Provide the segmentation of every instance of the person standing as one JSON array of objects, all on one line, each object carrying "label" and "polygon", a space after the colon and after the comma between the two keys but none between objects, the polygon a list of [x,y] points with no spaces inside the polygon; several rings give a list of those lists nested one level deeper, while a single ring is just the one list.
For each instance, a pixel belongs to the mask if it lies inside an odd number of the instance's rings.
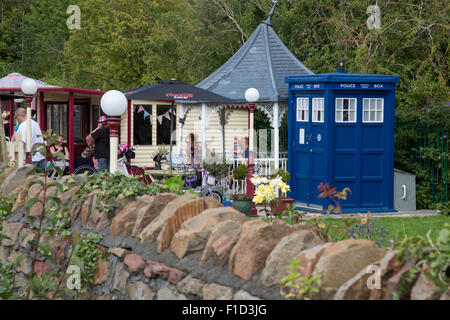
[{"label": "person standing", "polygon": [[107,124],[107,120],[106,116],[101,116],[98,120],[98,127],[95,129],[87,136],[86,140],[88,143],[92,141],[92,138],[95,142],[95,150],[94,155],[98,162],[97,171],[105,171],[103,170],[109,171],[110,161],[110,129]]},{"label": "person standing", "polygon": [[10,113],[7,111],[2,113],[4,129],[5,131],[5,136],[7,141],[11,140],[10,139]]},{"label": "person standing", "polygon": [[[32,158],[32,162],[33,166],[37,167],[44,170],[46,165],[45,156],[39,152],[33,152],[35,145],[40,143],[44,143],[41,130],[38,123],[30,118],[31,124],[31,142]],[[22,141],[26,147],[27,139],[27,123],[26,110],[23,108],[18,108],[15,113],[15,117],[19,123],[17,131],[21,133],[22,137]]]}]

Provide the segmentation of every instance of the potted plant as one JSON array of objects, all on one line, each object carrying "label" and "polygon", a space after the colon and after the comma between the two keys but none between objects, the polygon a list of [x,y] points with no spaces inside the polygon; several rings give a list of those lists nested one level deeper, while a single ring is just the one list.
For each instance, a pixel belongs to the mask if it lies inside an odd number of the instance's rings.
[{"label": "potted plant", "polygon": [[[274,179],[280,178],[282,182],[289,188],[286,192],[286,188],[281,188],[277,186],[280,192],[280,197],[275,198],[272,202],[271,210],[273,215],[277,215],[283,212],[283,211],[287,212],[287,205],[293,206],[294,199],[286,197],[287,192],[291,190],[287,184],[290,179],[290,173],[286,170],[282,169],[278,169],[270,175],[271,180],[276,180]],[[277,185],[282,186],[279,182]]]},{"label": "potted plant", "polygon": [[[287,192],[291,190],[287,183],[283,181],[282,177],[278,175],[273,178],[260,177],[256,175],[250,181],[256,186],[255,195],[253,198],[253,202],[256,204],[263,205],[265,211],[268,218],[272,218],[280,213],[285,208],[287,203],[292,202],[289,200],[285,202]],[[281,194],[281,197],[276,198],[276,192],[277,188]],[[289,176],[285,174],[285,177],[289,177]]]},{"label": "potted plant", "polygon": [[[252,208],[252,198],[249,198],[244,195],[246,194],[234,194],[233,197],[232,207],[250,217],[250,213]],[[242,181],[246,179],[248,172],[248,166],[244,164],[241,164],[233,170],[233,179],[237,181]],[[241,190],[243,191],[243,187]]]}]

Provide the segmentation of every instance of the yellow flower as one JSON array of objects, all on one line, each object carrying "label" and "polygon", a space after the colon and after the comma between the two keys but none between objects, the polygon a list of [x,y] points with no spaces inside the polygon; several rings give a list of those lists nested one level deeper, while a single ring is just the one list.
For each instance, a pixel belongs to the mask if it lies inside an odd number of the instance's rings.
[{"label": "yellow flower", "polygon": [[286,192],[290,191],[290,186],[285,183],[281,184],[283,185],[280,185],[279,189],[280,187],[280,190],[284,193],[288,193]]},{"label": "yellow flower", "polygon": [[253,184],[256,186],[259,186],[257,185],[261,184],[261,179],[258,175],[254,175],[250,180],[252,183]]},{"label": "yellow flower", "polygon": [[264,199],[262,197],[257,195],[257,196],[254,197],[252,201],[257,204],[262,203]]}]

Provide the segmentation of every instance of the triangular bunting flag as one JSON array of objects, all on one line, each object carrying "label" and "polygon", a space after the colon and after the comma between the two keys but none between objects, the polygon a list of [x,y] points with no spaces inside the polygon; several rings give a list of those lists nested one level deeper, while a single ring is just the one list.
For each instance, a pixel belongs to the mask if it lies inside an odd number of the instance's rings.
[{"label": "triangular bunting flag", "polygon": [[171,117],[170,116],[169,112],[167,112],[164,114],[162,115],[169,120],[170,120]]},{"label": "triangular bunting flag", "polygon": [[150,114],[146,111],[144,109],[144,119],[148,116],[150,116]]},{"label": "triangular bunting flag", "polygon": [[145,110],[142,105],[140,105],[138,110],[138,114],[139,113],[143,111],[145,112]]},{"label": "triangular bunting flag", "polygon": [[157,119],[160,125],[162,124],[162,122],[163,116],[161,115],[156,117],[158,118]]}]

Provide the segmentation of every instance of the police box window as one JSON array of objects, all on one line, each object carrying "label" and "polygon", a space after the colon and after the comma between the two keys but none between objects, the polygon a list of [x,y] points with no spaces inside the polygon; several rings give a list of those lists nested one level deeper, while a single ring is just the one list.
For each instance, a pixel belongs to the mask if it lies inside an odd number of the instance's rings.
[{"label": "police box window", "polygon": [[133,105],[134,111],[134,145],[152,145],[152,105]]},{"label": "police box window", "polygon": [[312,121],[315,122],[323,123],[324,121],[324,98],[313,98],[312,101]]},{"label": "police box window", "polygon": [[335,120],[336,122],[345,123],[345,122],[354,123],[356,122],[356,105],[357,99],[355,98],[336,98],[335,113]]},{"label": "police box window", "polygon": [[[176,137],[174,133],[176,129],[176,108],[174,105],[173,110],[174,114],[172,114],[172,109],[170,105],[157,105],[157,145],[166,145],[170,144],[170,138],[172,135],[172,143],[176,145]],[[170,129],[171,123],[171,117],[172,119],[172,130]]]},{"label": "police box window", "polygon": [[301,122],[305,122],[309,121],[309,99],[307,98],[297,98],[297,121]]},{"label": "police box window", "polygon": [[384,100],[383,98],[364,98],[363,101],[363,122],[366,123],[381,123],[383,122],[383,118]]}]

